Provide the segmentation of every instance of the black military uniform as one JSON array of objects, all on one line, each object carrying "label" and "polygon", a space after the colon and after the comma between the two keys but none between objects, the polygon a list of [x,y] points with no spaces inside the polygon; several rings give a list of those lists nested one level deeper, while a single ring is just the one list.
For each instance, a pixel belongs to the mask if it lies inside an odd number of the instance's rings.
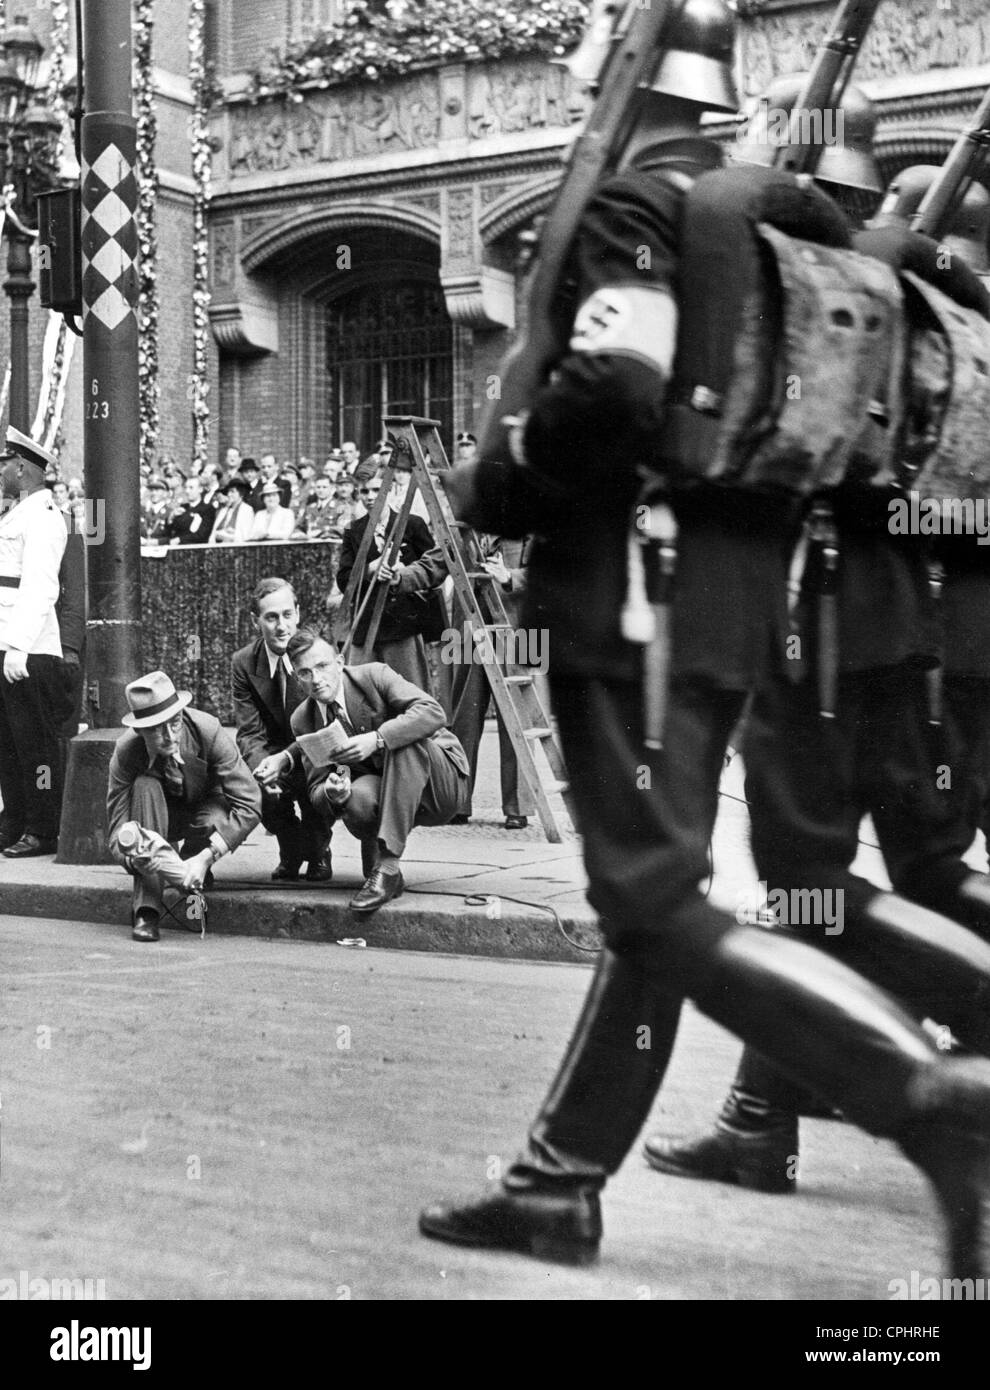
[{"label": "black military uniform", "polygon": [[[769,671],[751,703],[743,747],[756,869],[772,893],[830,893],[843,912],[838,932],[809,921],[788,923],[867,977],[897,992],[917,1014],[946,1023],[978,1051],[989,1051],[990,949],[955,922],[888,894],[852,873],[862,815],[871,813],[893,884],[910,898],[970,923],[986,910],[985,876],[973,874],[961,860],[974,838],[977,797],[953,739],[958,725],[985,733],[987,716],[974,713],[977,696],[953,673],[947,727],[935,731],[929,721],[929,674],[940,658],[942,639],[930,596],[926,549],[916,536],[891,534],[888,491],[847,484],[830,497],[838,546],[838,699],[829,719],[820,717],[819,607],[825,582],[821,546],[812,544],[797,620],[802,645],[789,677]],[[747,1048],[712,1135],[684,1143],[659,1135],[646,1142],[647,1159],[662,1172],[743,1183],[769,1192],[793,1187],[798,1111],[807,1098],[785,1075]],[[897,261],[907,252],[961,303],[985,311],[987,301],[973,274],[961,263],[944,269],[933,241],[884,232],[857,237],[857,247]],[[946,646],[956,661],[966,662],[961,598],[975,596],[954,558]],[[946,788],[938,770],[949,765],[956,784]]]},{"label": "black military uniform", "polygon": [[[628,516],[640,484],[631,460],[661,458],[665,382],[670,375],[674,330],[670,307],[678,260],[678,229],[685,179],[714,166],[719,156],[705,141],[677,138],[649,148],[599,190],[581,221],[572,269],[577,290],[570,345],[551,382],[534,400],[524,438],[526,467],[483,458],[470,474],[474,495],[454,494],[462,517],[479,528],[516,536],[535,530],[525,623],[550,627],[552,693],[582,831],[590,900],[600,913],[607,944],[566,1057],[521,1153],[497,1193],[474,1204],[427,1207],[419,1219],[423,1233],[449,1242],[514,1249],[578,1262],[593,1258],[601,1235],[597,1192],[622,1161],[647,1116],[669,1057],[682,996],[690,994],[700,1009],[842,1106],[859,1124],[892,1137],[929,1173],[946,1208],[971,1178],[957,1151],[953,1126],[962,1093],[980,1092],[980,1132],[990,1124],[987,1073],[944,1061],[912,1018],[864,979],[802,943],[739,925],[699,895],[726,744],[761,668],[779,654],[786,626],[787,510],[772,515],[772,504],[701,488],[674,500],[681,529],[673,627],[673,671],[663,752],[644,749],[641,654],[621,637]],[[683,45],[697,59],[700,18],[710,41],[713,6],[690,1],[677,22],[665,63]],[[953,1229],[954,1267],[973,1267],[972,1228]],[[653,90],[703,100],[700,88],[671,90],[662,64]],[[691,400],[691,363],[678,363]],[[937,1133],[941,1156],[936,1166],[930,1150]]]}]

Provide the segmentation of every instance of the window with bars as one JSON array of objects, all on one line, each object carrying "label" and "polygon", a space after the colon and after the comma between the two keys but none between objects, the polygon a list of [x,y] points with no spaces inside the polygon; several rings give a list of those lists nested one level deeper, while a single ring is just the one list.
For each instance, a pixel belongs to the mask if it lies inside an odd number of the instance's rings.
[{"label": "window with bars", "polygon": [[290,38],[292,42],[307,42],[322,30],[326,29],[339,22],[344,18],[347,8],[347,0],[290,0]]},{"label": "window with bars", "polygon": [[415,414],[440,420],[442,437],[451,438],[453,418],[453,333],[442,290],[434,281],[364,286],[327,305],[328,414],[333,444],[354,439],[363,454],[369,452],[381,436],[381,419],[386,414]]}]

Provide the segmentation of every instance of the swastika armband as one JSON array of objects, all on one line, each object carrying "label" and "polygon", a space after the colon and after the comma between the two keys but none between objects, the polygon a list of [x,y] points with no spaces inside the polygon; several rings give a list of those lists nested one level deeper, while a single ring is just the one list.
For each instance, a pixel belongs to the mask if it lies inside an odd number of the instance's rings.
[{"label": "swastika armband", "polygon": [[576,317],[569,346],[572,352],[588,354],[615,354],[634,357],[648,364],[666,379],[670,375],[676,342],[677,306],[670,294],[657,287],[623,285],[598,288],[582,305]]}]

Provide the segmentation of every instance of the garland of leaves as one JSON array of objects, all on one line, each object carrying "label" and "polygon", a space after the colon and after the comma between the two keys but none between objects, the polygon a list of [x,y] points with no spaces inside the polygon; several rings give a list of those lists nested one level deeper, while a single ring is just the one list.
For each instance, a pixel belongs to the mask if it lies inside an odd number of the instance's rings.
[{"label": "garland of leaves", "polygon": [[214,96],[213,78],[206,61],[205,46],[205,0],[190,0],[188,28],[190,77],[193,94],[193,108],[189,124],[193,174],[195,185],[193,213],[193,370],[190,382],[190,394],[193,418],[193,458],[202,464],[207,461],[210,415],[207,397],[209,389],[208,378],[209,309],[207,212],[211,193],[211,146],[207,115]]},{"label": "garland of leaves", "polygon": [[305,43],[290,45],[282,52],[275,51],[252,73],[250,91],[254,99],[286,94],[302,88],[397,76],[418,69],[462,61],[486,61],[525,56],[559,57],[581,40],[590,9],[585,0],[536,0],[514,5],[485,6],[476,0],[418,0],[397,13],[372,0],[353,0],[343,21]]},{"label": "garland of leaves", "polygon": [[160,300],[157,276],[158,247],[157,242],[156,205],[159,182],[156,164],[157,117],[155,106],[153,56],[153,0],[134,0],[133,42],[136,73],[138,210],[137,225],[139,248],[139,333],[138,356],[140,410],[140,459],[142,464],[154,464],[160,428],[159,331]]},{"label": "garland of leaves", "polygon": [[49,73],[46,97],[47,105],[59,121],[59,132],[56,145],[56,165],[60,162],[63,154],[68,126],[68,110],[65,97],[66,65],[69,37],[69,0],[51,0],[51,26],[49,52]]}]

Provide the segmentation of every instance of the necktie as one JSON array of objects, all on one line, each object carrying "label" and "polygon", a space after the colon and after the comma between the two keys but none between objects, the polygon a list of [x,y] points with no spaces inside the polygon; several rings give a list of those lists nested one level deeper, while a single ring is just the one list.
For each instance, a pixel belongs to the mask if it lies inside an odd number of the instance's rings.
[{"label": "necktie", "polygon": [[276,682],[280,711],[284,717],[286,709],[286,692],[287,686],[286,673],[283,661],[280,657],[276,670]]},{"label": "necktie", "polygon": [[166,795],[180,799],[184,794],[184,781],[181,768],[173,756],[168,757],[160,756],[158,760]]},{"label": "necktie", "polygon": [[354,729],[347,717],[341,702],[334,702],[332,708],[334,716],[340,723],[346,733],[350,736],[354,736]]}]

